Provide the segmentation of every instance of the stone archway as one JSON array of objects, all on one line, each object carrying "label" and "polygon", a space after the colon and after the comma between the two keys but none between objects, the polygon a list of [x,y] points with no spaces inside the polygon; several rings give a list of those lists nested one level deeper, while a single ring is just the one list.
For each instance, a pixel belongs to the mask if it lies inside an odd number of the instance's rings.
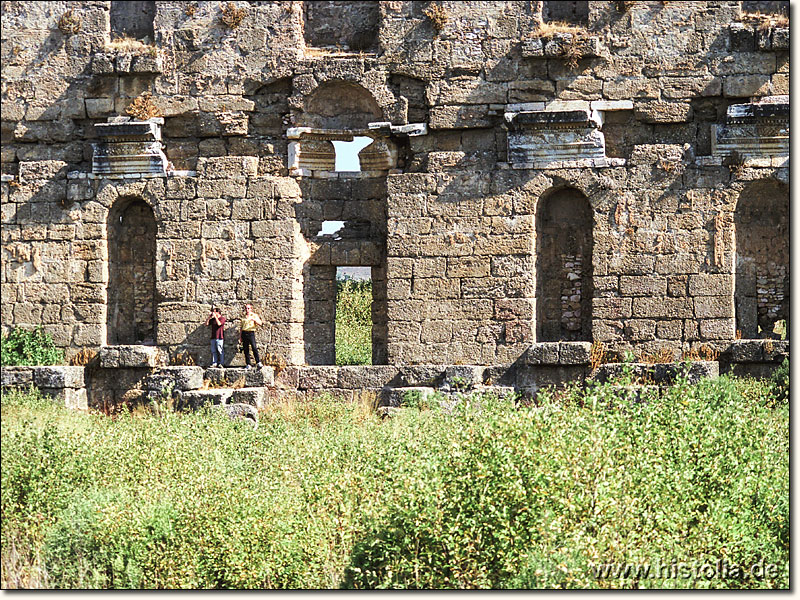
[{"label": "stone archway", "polygon": [[775,180],[765,179],[750,183],[740,194],[735,215],[736,249],[735,274],[735,294],[736,328],[742,338],[749,339],[777,337],[773,331],[777,322],[789,318],[789,191],[785,185]]},{"label": "stone archway", "polygon": [[536,219],[537,295],[536,299],[537,341],[591,341],[593,216],[591,207],[584,194],[573,188],[560,188],[544,194],[539,202]]},{"label": "stone archway", "polygon": [[110,212],[108,225],[109,271],[107,323],[107,341],[108,345],[125,344],[155,344],[156,324],[156,292],[155,279],[156,225],[153,209],[141,199],[123,198],[118,200]]}]

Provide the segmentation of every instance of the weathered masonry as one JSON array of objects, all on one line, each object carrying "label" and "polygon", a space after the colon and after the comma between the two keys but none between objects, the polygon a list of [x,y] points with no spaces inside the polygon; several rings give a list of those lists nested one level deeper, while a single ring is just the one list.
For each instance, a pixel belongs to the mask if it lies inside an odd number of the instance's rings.
[{"label": "weathered masonry", "polygon": [[[373,281],[373,363],[394,366],[427,364],[501,366],[517,364],[586,365],[589,344],[675,358],[702,346],[725,354],[736,340],[777,339],[789,307],[788,213],[789,59],[788,2],[674,2],[394,1],[373,2],[314,1],[252,2],[3,2],[2,7],[2,329],[42,325],[68,353],[106,346],[153,345],[172,357],[187,351],[202,365],[210,362],[204,318],[213,303],[233,318],[250,301],[267,321],[260,344],[290,366],[334,364],[335,269],[345,266],[370,267]],[[357,172],[336,167],[340,144],[361,140]],[[322,232],[324,222],[344,224],[335,235]],[[226,355],[233,358],[236,334],[230,333]]]}]

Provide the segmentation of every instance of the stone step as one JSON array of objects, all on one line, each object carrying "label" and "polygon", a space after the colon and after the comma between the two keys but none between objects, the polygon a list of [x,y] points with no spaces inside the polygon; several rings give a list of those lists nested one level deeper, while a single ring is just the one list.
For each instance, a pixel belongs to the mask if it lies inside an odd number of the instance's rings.
[{"label": "stone step", "polygon": [[244,387],[256,387],[273,386],[275,382],[274,368],[270,366],[265,366],[260,368],[254,368],[250,369],[234,367],[235,368],[209,368],[205,369],[205,378],[216,385],[223,386],[230,386],[241,379],[244,379]]},{"label": "stone step", "polygon": [[[600,365],[591,378],[602,383],[618,379],[626,370],[630,370],[631,376],[654,384],[665,385],[670,385],[675,383],[679,375],[683,374],[685,369],[684,363],[658,363],[654,364],[642,363],[609,363]],[[686,372],[687,383],[696,383],[704,378],[715,378],[719,376],[719,363],[715,361],[694,361],[689,363]]]},{"label": "stone step", "polygon": [[176,398],[176,408],[181,409],[187,408],[196,410],[206,405],[212,405],[227,404],[233,394],[234,390],[227,388],[221,388],[217,389],[197,390],[178,392]]}]

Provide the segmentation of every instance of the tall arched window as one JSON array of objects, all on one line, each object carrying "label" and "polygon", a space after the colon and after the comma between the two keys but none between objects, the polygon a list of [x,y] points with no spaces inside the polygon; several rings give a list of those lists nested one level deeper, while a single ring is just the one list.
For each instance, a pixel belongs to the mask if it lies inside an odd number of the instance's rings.
[{"label": "tall arched window", "polygon": [[788,224],[789,190],[784,184],[774,180],[760,180],[750,184],[740,193],[735,216],[736,237],[735,288],[736,328],[742,338],[750,339],[778,337],[775,328],[779,321],[787,319],[789,310],[789,239]]},{"label": "tall arched window", "polygon": [[592,235],[593,219],[592,210],[587,199],[580,191],[570,188],[563,188],[546,193],[539,202],[536,219],[537,293],[537,341],[591,341],[592,256]]},{"label": "tall arched window", "polygon": [[109,261],[108,309],[107,316],[107,344],[151,344],[155,342],[156,320],[155,258],[156,236],[156,223],[152,209],[142,199],[119,199],[110,212],[108,227]]}]

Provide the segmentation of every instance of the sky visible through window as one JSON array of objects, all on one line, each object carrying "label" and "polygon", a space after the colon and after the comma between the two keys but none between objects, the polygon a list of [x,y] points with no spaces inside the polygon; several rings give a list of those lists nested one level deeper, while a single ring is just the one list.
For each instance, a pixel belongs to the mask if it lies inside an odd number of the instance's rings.
[{"label": "sky visible through window", "polygon": [[333,141],[335,152],[335,172],[360,172],[360,165],[358,155],[359,152],[373,141],[371,137],[359,136],[349,142],[341,141]]}]

